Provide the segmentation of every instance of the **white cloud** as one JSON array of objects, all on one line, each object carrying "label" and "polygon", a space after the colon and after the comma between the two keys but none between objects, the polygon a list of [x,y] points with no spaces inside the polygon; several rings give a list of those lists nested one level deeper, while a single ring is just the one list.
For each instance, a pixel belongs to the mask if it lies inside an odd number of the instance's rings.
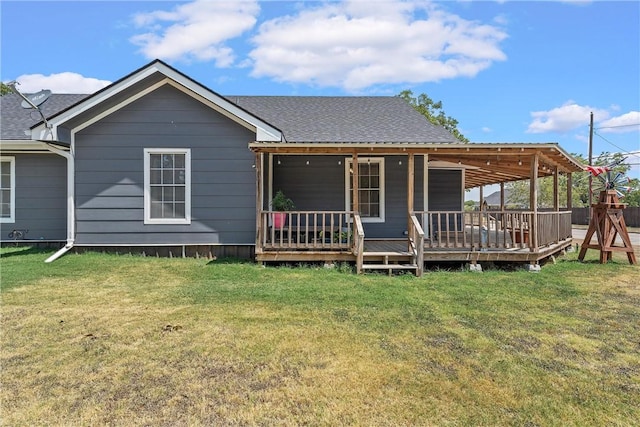
[{"label": "white cloud", "polygon": [[27,74],[19,76],[16,80],[19,84],[16,88],[23,93],[34,93],[44,89],[48,89],[55,93],[87,94],[95,92],[111,84],[110,81],[93,78],[85,77],[77,73],[69,72],[61,72],[63,73],[51,74],[47,76],[40,74]]},{"label": "white cloud", "polygon": [[217,67],[227,67],[233,64],[235,57],[233,50],[224,43],[228,40],[239,36],[254,26],[260,9],[257,1],[220,1],[198,0],[191,3],[182,4],[169,11],[160,10],[136,15],[133,20],[137,26],[144,28],[146,32],[134,36],[129,40],[140,47],[140,51],[149,59],[215,61]]},{"label": "white cloud", "polygon": [[640,130],[640,111],[632,111],[615,117],[613,117],[598,123],[597,127],[600,133],[615,133],[636,132]]},{"label": "white cloud", "polygon": [[278,81],[340,87],[354,91],[378,84],[419,83],[459,77],[473,77],[496,61],[504,61],[506,57],[499,45],[508,35],[497,27],[463,19],[424,2],[398,1],[371,2],[349,1],[341,3],[324,3],[319,7],[303,9],[298,14],[276,18],[262,24],[257,35],[252,40],[256,47],[249,54],[253,63],[252,75],[256,77],[271,77]]},{"label": "white cloud", "polygon": [[573,101],[568,101],[560,107],[557,107],[547,111],[539,111],[530,113],[534,120],[528,125],[527,133],[567,132],[582,126],[588,126],[590,119],[590,113],[594,112],[594,120],[599,121],[606,120],[609,116],[609,112],[602,109],[598,109],[588,106],[582,106],[577,104]]}]

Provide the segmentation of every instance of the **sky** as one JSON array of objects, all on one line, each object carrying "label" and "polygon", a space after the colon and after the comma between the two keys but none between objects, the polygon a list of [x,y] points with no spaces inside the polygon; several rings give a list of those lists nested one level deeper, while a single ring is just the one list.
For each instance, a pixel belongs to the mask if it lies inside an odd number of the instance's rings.
[{"label": "sky", "polygon": [[27,94],[47,88],[57,93],[91,93],[159,58],[221,95],[393,96],[406,89],[442,102],[444,112],[459,121],[458,128],[471,142],[557,142],[569,153],[588,155],[590,112],[594,114],[593,157],[603,152],[630,153],[626,161],[633,166],[629,176],[640,178],[640,1],[393,1],[389,0],[325,1],[70,1],[0,1],[0,77],[3,82],[18,81],[18,89]]}]

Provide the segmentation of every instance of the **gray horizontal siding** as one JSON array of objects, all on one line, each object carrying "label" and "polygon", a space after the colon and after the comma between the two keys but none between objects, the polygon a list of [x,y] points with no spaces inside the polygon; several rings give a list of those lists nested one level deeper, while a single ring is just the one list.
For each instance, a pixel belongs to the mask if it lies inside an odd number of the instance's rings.
[{"label": "gray horizontal siding", "polygon": [[[275,156],[273,167],[273,195],[280,189],[295,202],[296,210],[345,210],[344,188],[345,159],[340,157],[324,156]],[[337,164],[340,159],[342,165]],[[305,164],[309,160],[309,165]]]},{"label": "gray horizontal siding", "polygon": [[[461,170],[434,169],[429,171],[428,192],[429,200],[428,205],[430,211],[463,211],[463,197],[462,174]],[[455,217],[451,216],[448,225],[450,229],[454,229],[455,225]],[[443,217],[441,220],[440,228],[445,229],[447,220]],[[458,217],[458,229],[462,228],[462,218]],[[437,219],[434,218],[432,226],[436,228]]]},{"label": "gray horizontal siding", "polygon": [[430,169],[428,182],[429,188],[429,210],[454,211],[459,211],[463,209],[462,179],[462,170]]},{"label": "gray horizontal siding", "polygon": [[[77,243],[86,245],[169,244],[255,244],[255,180],[254,157],[246,145],[255,138],[255,134],[171,86],[164,86],[119,110],[81,131],[76,136]],[[144,148],[191,148],[192,209],[191,225],[178,225],[144,224]]]},{"label": "gray horizontal siding", "polygon": [[[351,157],[337,156],[275,156],[273,167],[273,191],[281,190],[294,201],[297,210],[345,210],[345,163]],[[407,229],[407,156],[385,156],[385,223],[363,223],[366,236],[372,238],[400,238]],[[415,195],[416,209],[421,209],[423,189],[423,156],[416,156],[415,167]]]},{"label": "gray horizontal siding", "polygon": [[56,240],[66,240],[67,222],[67,202],[66,161],[63,157],[52,154],[16,154],[11,156],[15,157],[16,187],[16,204],[15,223],[1,223],[2,240],[8,239],[7,234],[14,229],[29,229],[29,231],[24,238],[31,239]]}]

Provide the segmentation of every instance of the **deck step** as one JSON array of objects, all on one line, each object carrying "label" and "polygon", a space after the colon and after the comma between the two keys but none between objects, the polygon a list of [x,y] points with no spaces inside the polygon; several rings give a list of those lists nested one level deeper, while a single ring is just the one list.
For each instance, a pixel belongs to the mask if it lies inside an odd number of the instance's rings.
[{"label": "deck step", "polygon": [[364,257],[386,257],[384,256],[393,257],[409,257],[413,256],[413,253],[408,251],[365,251],[363,254]]},{"label": "deck step", "polygon": [[415,270],[419,267],[414,264],[363,264],[362,267],[363,270],[367,269],[370,270]]}]

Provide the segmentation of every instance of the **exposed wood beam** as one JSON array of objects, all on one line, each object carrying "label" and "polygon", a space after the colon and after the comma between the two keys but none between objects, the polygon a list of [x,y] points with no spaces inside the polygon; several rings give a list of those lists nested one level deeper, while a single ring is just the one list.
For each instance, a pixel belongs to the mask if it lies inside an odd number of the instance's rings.
[{"label": "exposed wood beam", "polygon": [[263,231],[262,226],[262,211],[264,206],[263,197],[263,178],[262,168],[264,157],[264,153],[256,153],[255,158],[256,191],[256,250],[261,250],[262,236]]},{"label": "exposed wood beam", "polygon": [[[531,228],[533,230],[538,230],[537,225],[537,211],[538,207],[537,186],[537,176],[539,161],[538,153],[535,153],[532,157],[531,166],[530,189],[530,209],[533,213]],[[531,246],[533,251],[538,251],[537,233],[533,232],[530,237],[532,244]]]},{"label": "exposed wood beam", "polygon": [[[415,168],[414,161],[415,161],[413,152],[408,154],[407,169],[407,201],[408,213],[412,213],[415,209],[414,204]],[[408,226],[407,230],[411,230],[411,219],[408,215]]]},{"label": "exposed wood beam", "polygon": [[[359,189],[358,184],[359,186],[358,177],[359,173],[358,154],[357,152],[353,152],[352,157],[352,185],[353,189],[352,196],[353,212],[360,214],[359,207]],[[348,210],[349,208],[347,205],[346,209]]]},{"label": "exposed wood beam", "polygon": [[567,201],[566,205],[568,210],[572,210],[572,174],[568,172],[567,177],[567,184],[566,182],[567,188]]},{"label": "exposed wood beam", "polygon": [[414,203],[415,179],[415,159],[413,153],[409,153],[408,156],[408,166],[407,164],[408,169],[407,194],[408,205],[409,211],[415,210]]},{"label": "exposed wood beam", "polygon": [[559,188],[558,169],[559,168],[555,167],[553,172],[553,203],[554,211],[559,211]]}]

